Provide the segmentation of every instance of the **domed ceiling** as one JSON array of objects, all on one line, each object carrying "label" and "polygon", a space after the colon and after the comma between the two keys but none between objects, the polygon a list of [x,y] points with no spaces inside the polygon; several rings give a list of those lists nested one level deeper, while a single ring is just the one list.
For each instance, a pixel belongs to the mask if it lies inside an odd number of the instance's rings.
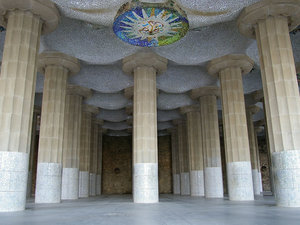
[{"label": "domed ceiling", "polygon": [[[112,135],[124,135],[131,126],[126,122],[131,115],[126,115],[125,107],[132,106],[132,100],[126,99],[124,95],[124,89],[133,86],[133,78],[123,73],[121,60],[125,57],[135,53],[144,48],[126,43],[116,36],[113,29],[114,21],[120,7],[129,0],[52,0],[57,6],[61,14],[61,20],[57,30],[41,38],[41,52],[45,50],[56,50],[78,58],[81,62],[81,72],[69,78],[69,83],[86,87],[92,89],[94,93],[92,97],[84,102],[101,108],[98,117],[105,120],[104,126],[110,130]],[[185,12],[189,25],[189,30],[183,38],[170,45],[147,48],[168,60],[168,69],[165,73],[157,77],[157,86],[159,90],[158,101],[158,126],[161,131],[172,126],[171,120],[180,118],[179,107],[191,104],[196,104],[189,96],[188,92],[192,89],[212,85],[219,85],[218,80],[207,74],[206,67],[207,62],[214,58],[233,53],[245,53],[254,60],[256,64],[252,72],[244,76],[244,90],[246,95],[262,88],[260,73],[259,59],[256,41],[247,38],[239,34],[236,24],[236,19],[243,8],[254,3],[259,0],[177,0],[173,2]],[[291,37],[296,62],[300,62],[300,32],[292,32]],[[43,75],[38,74],[36,90],[36,104],[41,104],[41,94],[43,90]],[[0,33],[0,43],[2,52],[5,35],[5,31]],[[165,3],[167,0],[144,0],[145,3]],[[257,115],[256,119],[260,119]]]}]

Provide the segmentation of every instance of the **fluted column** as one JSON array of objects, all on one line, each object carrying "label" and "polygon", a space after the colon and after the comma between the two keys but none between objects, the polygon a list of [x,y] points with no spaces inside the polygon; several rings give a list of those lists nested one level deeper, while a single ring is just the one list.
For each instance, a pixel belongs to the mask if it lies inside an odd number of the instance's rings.
[{"label": "fluted column", "polygon": [[254,200],[253,189],[252,175],[250,159],[249,141],[248,136],[244,96],[242,80],[242,74],[246,74],[250,72],[254,63],[248,56],[235,54],[237,55],[227,55],[210,61],[208,65],[208,70],[209,74],[217,76],[218,75],[220,79],[221,91],[224,136],[227,167],[227,174],[229,194],[229,199],[239,201],[250,200]]},{"label": "fluted column", "polygon": [[80,143],[81,120],[82,114],[82,102],[84,98],[91,96],[91,90],[89,89],[73,85],[68,85],[66,98],[65,105],[65,115],[63,133],[63,159],[62,182],[62,186],[61,199],[67,199],[69,200],[74,199],[78,199],[79,193],[78,189],[79,185],[79,165]]},{"label": "fluted column", "polygon": [[177,126],[178,138],[178,152],[179,160],[180,180],[180,194],[183,195],[189,195],[191,194],[190,181],[190,173],[189,156],[187,140],[187,131],[186,122],[183,120],[176,120],[172,122]]},{"label": "fluted column", "polygon": [[253,185],[254,195],[259,195],[261,194],[261,190],[259,174],[258,167],[258,158],[257,139],[252,118],[252,115],[258,113],[260,109],[257,106],[253,105],[252,106],[248,106],[246,109],[247,121],[248,133],[249,141],[250,153],[251,161],[252,173]]},{"label": "fluted column", "polygon": [[203,145],[202,134],[201,121],[200,106],[187,106],[180,109],[181,113],[186,115],[187,138],[187,142],[189,157],[189,161],[190,183],[190,192],[191,196],[204,196],[204,177],[203,154],[203,148],[202,143]]},{"label": "fluted column", "polygon": [[269,138],[272,152],[272,163],[274,176],[275,194],[278,206],[291,207],[300,207],[300,180],[298,175],[300,171],[300,104],[299,91],[296,76],[295,64],[293,54],[289,32],[295,28],[300,24],[300,1],[296,0],[275,0],[269,1],[265,0],[245,8],[238,19],[238,26],[241,33],[249,37],[257,40],[260,58],[261,73],[265,100],[265,106]]},{"label": "fluted column", "polygon": [[178,139],[178,133],[177,128],[174,128],[169,131],[171,134],[172,155],[172,165],[173,183],[173,194],[179,195],[180,193],[180,173],[179,158]]},{"label": "fluted column", "polygon": [[42,107],[40,131],[37,174],[35,200],[36,203],[59,203],[61,199],[61,183],[62,163],[63,131],[65,115],[66,88],[68,75],[79,72],[80,68],[79,63],[77,59],[59,52],[54,52],[50,51],[40,54],[39,59],[39,71],[45,74]]},{"label": "fluted column", "polygon": [[223,185],[222,170],[221,159],[220,140],[218,118],[217,102],[217,98],[220,94],[220,91],[218,87],[202,87],[204,88],[195,89],[191,91],[191,97],[194,99],[198,99],[200,103],[201,115],[202,136],[202,140],[204,161],[204,171],[205,197],[208,198],[223,198]]},{"label": "fluted column", "polygon": [[157,94],[156,87],[156,77],[157,73],[161,73],[167,69],[167,60],[155,54],[156,53],[145,51],[128,57],[123,60],[123,71],[128,74],[133,74],[134,77],[133,124],[133,199],[135,203],[155,203],[159,201],[158,180],[158,162],[157,139],[157,109],[156,98]]},{"label": "fluted column", "polygon": [[34,96],[35,91],[37,54],[39,50],[40,35],[54,30],[58,24],[59,14],[54,4],[46,0],[42,2],[38,1],[22,1],[0,0],[0,11],[1,13],[0,22],[2,26],[6,27],[6,34],[3,53],[0,81],[0,176],[0,212],[17,211],[24,210],[25,206],[28,171],[28,165],[30,146]]},{"label": "fluted column", "polygon": [[32,194],[32,178],[34,160],[36,156],[37,152],[36,138],[37,134],[37,126],[38,114],[39,116],[41,112],[41,108],[38,106],[34,106],[33,116],[32,125],[31,137],[30,152],[29,163],[28,172],[27,191],[27,198],[30,198]]},{"label": "fluted column", "polygon": [[258,173],[259,189],[261,194],[263,193],[263,189],[262,176],[261,172],[260,157],[259,152],[258,137],[258,133],[259,133],[264,130],[263,129],[262,127],[255,127],[254,130],[255,144],[256,148],[257,162]]},{"label": "fluted column", "polygon": [[79,198],[85,198],[89,196],[90,170],[90,166],[91,146],[92,124],[93,114],[98,114],[99,110],[98,108],[90,105],[84,105],[83,107],[81,125],[80,149],[79,171]]},{"label": "fluted column", "polygon": [[102,183],[102,143],[103,133],[105,132],[104,129],[100,128],[99,127],[98,144],[98,148],[97,165],[96,183],[96,196],[101,195],[102,189],[101,191]]}]

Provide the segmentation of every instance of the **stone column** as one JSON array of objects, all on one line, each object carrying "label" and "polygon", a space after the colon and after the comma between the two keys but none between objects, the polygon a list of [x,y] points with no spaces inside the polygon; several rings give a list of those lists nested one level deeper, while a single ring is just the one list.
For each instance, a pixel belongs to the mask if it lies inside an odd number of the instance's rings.
[{"label": "stone column", "polygon": [[156,53],[145,51],[147,52],[140,52],[134,55],[127,57],[123,60],[123,69],[125,73],[134,75],[134,84],[133,131],[133,199],[135,203],[155,203],[159,201],[158,180],[158,163],[157,140],[157,109],[156,98],[157,94],[156,87],[156,74],[164,72],[167,68],[167,60],[155,54]]},{"label": "stone column", "polygon": [[203,150],[204,161],[205,195],[206,198],[223,198],[223,184],[222,171],[221,158],[220,141],[219,128],[218,117],[217,102],[217,98],[220,94],[220,91],[218,87],[202,87],[204,88],[195,89],[191,91],[191,97],[194,99],[198,99],[200,103],[201,114],[201,118]]},{"label": "stone column", "polygon": [[178,195],[180,194],[180,169],[179,160],[178,137],[178,133],[177,128],[175,128],[168,131],[171,133],[172,156],[172,165],[173,183],[173,194]]},{"label": "stone column", "polygon": [[42,2],[38,1],[23,1],[1,0],[0,5],[0,22],[2,26],[6,27],[6,34],[3,53],[0,81],[0,185],[0,212],[17,211],[24,210],[26,201],[26,193],[28,174],[28,165],[30,146],[34,97],[35,89],[37,60],[37,56],[39,49],[40,35],[53,31],[57,26],[59,18],[59,14],[54,4],[46,0]]},{"label": "stone column", "polygon": [[258,173],[259,187],[260,192],[262,195],[263,191],[262,176],[261,171],[260,158],[259,153],[258,136],[257,134],[261,132],[262,130],[263,132],[263,128],[261,127],[255,127],[254,130],[255,144],[256,148],[257,162]]},{"label": "stone column", "polygon": [[259,107],[255,105],[251,105],[253,106],[249,106],[246,108],[247,122],[248,131],[249,143],[250,151],[251,163],[252,171],[253,187],[254,195],[260,195],[261,193],[260,189],[261,189],[260,185],[260,181],[258,171],[258,157],[257,143],[257,139],[252,118],[252,114],[253,115],[259,112]]},{"label": "stone column", "polygon": [[249,141],[248,136],[244,96],[242,80],[242,74],[246,74],[250,72],[254,63],[248,56],[235,54],[237,55],[227,55],[210,61],[208,65],[208,70],[209,74],[217,76],[218,74],[220,79],[223,116],[223,122],[224,136],[226,156],[229,199],[239,201],[254,200],[253,189],[252,175],[250,159]]},{"label": "stone column", "polygon": [[98,144],[98,148],[97,165],[96,183],[96,196],[101,195],[102,179],[102,138],[104,131],[105,133],[104,129],[100,128],[99,127]]},{"label": "stone column", "polygon": [[67,81],[68,75],[77,73],[80,69],[79,63],[77,59],[59,52],[52,52],[51,51],[40,54],[39,59],[39,71],[45,75],[43,94],[42,109],[40,131],[37,174],[35,200],[36,203],[59,203],[61,199],[61,184],[62,162],[63,133],[66,93]]},{"label": "stone column", "polygon": [[34,106],[34,108],[32,124],[31,139],[30,150],[29,165],[28,172],[27,191],[27,198],[30,198],[32,193],[32,177],[34,160],[36,155],[37,148],[36,144],[37,126],[37,120],[38,114],[39,116],[41,112],[41,108],[38,106]]},{"label": "stone column", "polygon": [[79,193],[78,189],[79,185],[79,165],[80,143],[81,120],[82,114],[82,104],[83,98],[87,98],[92,94],[90,89],[85,88],[73,85],[69,85],[67,88],[67,92],[65,104],[65,115],[63,133],[63,161],[62,182],[62,186],[61,199],[65,200],[78,199]]},{"label": "stone column", "polygon": [[181,195],[189,195],[191,194],[190,181],[190,175],[189,156],[187,140],[187,131],[186,122],[182,120],[176,120],[172,122],[177,126],[178,138],[178,153],[179,159],[180,179],[180,187]]},{"label": "stone column", "polygon": [[201,123],[200,106],[188,106],[180,108],[181,114],[186,114],[187,139],[187,143],[189,156],[189,161],[190,183],[190,192],[191,196],[204,196],[204,180],[203,151],[203,147]]},{"label": "stone column", "polygon": [[300,207],[300,181],[299,177],[300,169],[300,104],[299,91],[296,76],[295,65],[290,38],[289,32],[295,28],[300,24],[300,1],[296,0],[287,0],[283,1],[279,0],[268,1],[264,0],[245,8],[238,19],[238,27],[241,33],[249,37],[257,40],[260,58],[261,72],[265,101],[268,132],[272,153],[272,162],[274,177],[275,195],[278,206],[291,207]]},{"label": "stone column", "polygon": [[91,128],[92,124],[92,120],[93,114],[98,114],[99,110],[98,108],[90,105],[84,105],[83,108],[81,124],[81,128],[80,149],[79,172],[79,198],[85,198],[89,196],[89,189],[90,165],[91,145],[91,138],[92,130]]}]

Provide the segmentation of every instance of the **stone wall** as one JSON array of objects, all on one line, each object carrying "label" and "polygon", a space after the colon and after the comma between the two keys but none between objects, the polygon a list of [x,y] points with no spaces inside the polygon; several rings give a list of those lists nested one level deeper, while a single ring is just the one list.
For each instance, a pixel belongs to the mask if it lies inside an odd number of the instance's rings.
[{"label": "stone wall", "polygon": [[[102,168],[103,172],[102,177],[102,194],[132,194],[132,136],[126,137],[112,137],[104,135],[103,138],[103,164]],[[172,192],[171,149],[171,145],[170,136],[164,136],[158,138],[159,160],[159,187],[160,193],[170,193]]]}]

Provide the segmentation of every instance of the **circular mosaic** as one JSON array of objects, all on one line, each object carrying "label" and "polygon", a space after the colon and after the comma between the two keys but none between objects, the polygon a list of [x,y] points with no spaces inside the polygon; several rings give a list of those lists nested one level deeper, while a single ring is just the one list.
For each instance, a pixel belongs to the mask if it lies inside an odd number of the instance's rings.
[{"label": "circular mosaic", "polygon": [[155,4],[135,2],[127,3],[121,7],[115,19],[113,29],[116,35],[122,40],[133,45],[145,47],[151,47],[169,45],[179,40],[186,35],[189,28],[189,24],[184,13],[177,10],[173,6],[174,3]]}]

